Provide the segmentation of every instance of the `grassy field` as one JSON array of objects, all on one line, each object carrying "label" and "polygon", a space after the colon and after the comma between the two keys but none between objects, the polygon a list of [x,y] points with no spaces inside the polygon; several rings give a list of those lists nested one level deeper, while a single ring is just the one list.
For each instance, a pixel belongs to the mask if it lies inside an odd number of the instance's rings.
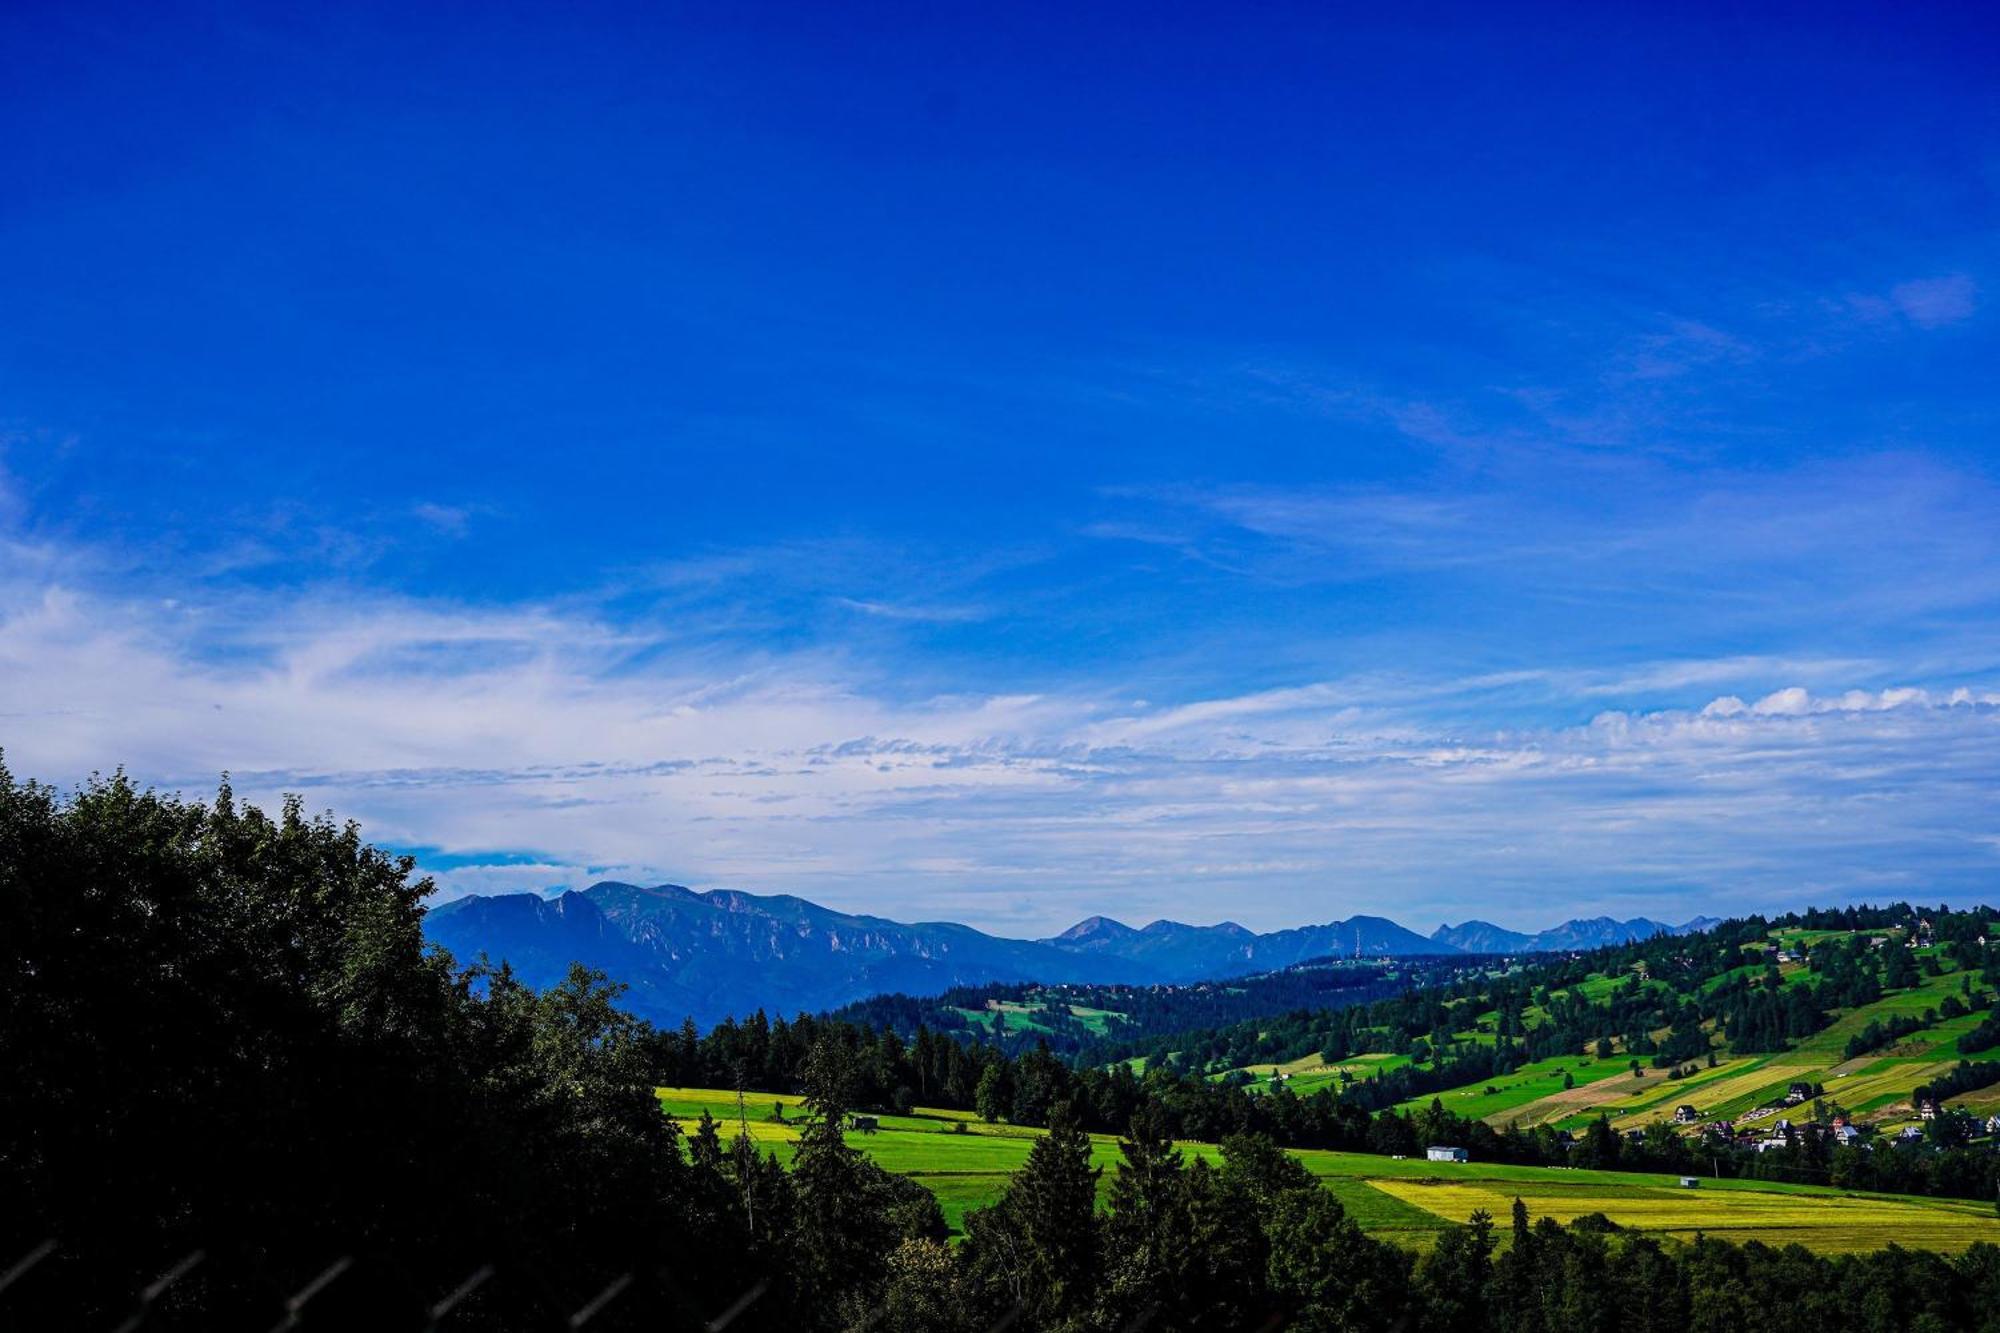
[{"label": "grassy field", "polygon": [[[1990,1205],[1845,1192],[1821,1187],[1745,1181],[1707,1181],[1697,1190],[1680,1189],[1670,1176],[1475,1163],[1448,1165],[1359,1154],[1303,1150],[1294,1154],[1370,1232],[1410,1247],[1426,1248],[1441,1229],[1483,1207],[1503,1224],[1514,1196],[1524,1197],[1533,1213],[1565,1219],[1600,1211],[1619,1225],[1676,1237],[1703,1233],[1782,1244],[1794,1241],[1828,1252],[1872,1248],[1892,1242],[1954,1252],[1980,1239],[2000,1244],[2000,1219]],[[968,1209],[992,1203],[1026,1158],[1038,1130],[982,1123],[966,1112],[920,1109],[907,1116],[881,1116],[879,1133],[850,1135],[848,1139],[887,1169],[911,1176],[933,1191],[955,1230]],[[804,1115],[797,1097],[761,1094],[744,1098],[749,1132],[758,1144],[788,1161],[798,1129],[768,1118],[776,1102],[790,1121]],[[704,1109],[719,1121],[726,1138],[738,1129],[736,1096],[727,1090],[659,1089],[661,1106],[690,1131]],[[1104,1191],[1120,1157],[1115,1136],[1095,1135],[1092,1160],[1105,1169]],[[1213,1144],[1182,1144],[1191,1157],[1219,1159]]]},{"label": "grassy field", "polygon": [[1407,1055],[1378,1053],[1361,1055],[1330,1065],[1316,1054],[1286,1062],[1253,1064],[1243,1068],[1261,1084],[1268,1085],[1273,1074],[1279,1072],[1290,1075],[1285,1084],[1295,1095],[1305,1096],[1326,1087],[1339,1088],[1344,1073],[1356,1081],[1366,1079],[1371,1073],[1384,1072],[1403,1067],[1411,1062]]},{"label": "grassy field", "polygon": [[1060,996],[1038,994],[1025,1001],[988,1000],[985,1009],[956,1008],[954,1012],[984,1027],[990,1027],[997,1013],[1009,1034],[1024,1031],[1047,1033],[1055,1031],[1049,1020],[1051,1009],[1067,1009],[1071,1017],[1095,1035],[1104,1036],[1113,1021],[1125,1016],[1112,1011],[1065,1003]]}]

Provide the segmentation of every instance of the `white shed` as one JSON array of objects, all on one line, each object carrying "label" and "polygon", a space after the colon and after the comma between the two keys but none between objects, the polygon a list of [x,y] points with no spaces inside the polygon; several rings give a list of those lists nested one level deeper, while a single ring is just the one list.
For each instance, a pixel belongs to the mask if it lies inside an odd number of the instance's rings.
[{"label": "white shed", "polygon": [[1437,1162],[1465,1163],[1470,1159],[1467,1150],[1461,1147],[1441,1146],[1430,1146],[1427,1150],[1428,1161]]}]

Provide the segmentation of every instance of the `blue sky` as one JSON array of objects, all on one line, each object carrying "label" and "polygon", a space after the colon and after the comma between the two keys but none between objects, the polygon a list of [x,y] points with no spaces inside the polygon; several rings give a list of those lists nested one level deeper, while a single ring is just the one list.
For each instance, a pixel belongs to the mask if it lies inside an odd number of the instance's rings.
[{"label": "blue sky", "polygon": [[122,763],[146,781],[201,792],[225,769],[257,800],[294,790],[418,855],[449,893],[555,887],[615,876],[800,893],[839,907],[1035,934],[1095,911],[1274,927],[1374,910],[1422,927],[1476,915],[1517,926],[1600,912],[1668,917],[1881,897],[1991,897],[2000,866],[2000,90],[2000,24],[1966,6],[1609,12],[1485,7],[867,7],[18,7],[0,27],[0,742],[14,771],[64,783]]}]

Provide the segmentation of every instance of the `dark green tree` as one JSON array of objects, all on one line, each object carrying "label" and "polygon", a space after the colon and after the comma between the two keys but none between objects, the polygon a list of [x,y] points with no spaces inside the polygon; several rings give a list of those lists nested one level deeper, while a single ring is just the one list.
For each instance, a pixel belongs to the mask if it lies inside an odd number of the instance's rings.
[{"label": "dark green tree", "polygon": [[1477,1333],[1490,1327],[1487,1293],[1493,1277],[1492,1258],[1496,1243],[1491,1215],[1480,1209],[1472,1214],[1466,1226],[1447,1229],[1417,1268],[1420,1308],[1419,1327],[1430,1333]]},{"label": "dark green tree", "polygon": [[[1151,1105],[1134,1117],[1129,1134],[1120,1141],[1122,1157],[1110,1187],[1110,1212],[1104,1223],[1106,1264],[1103,1300],[1107,1322],[1119,1328],[1141,1317],[1162,1328],[1188,1312],[1187,1283],[1194,1276],[1193,1213],[1183,1153],[1175,1146],[1161,1110]],[[1167,1313],[1170,1323],[1161,1323],[1160,1314]]]},{"label": "dark green tree", "polygon": [[1035,1141],[1023,1166],[994,1206],[967,1215],[964,1248],[968,1271],[985,1311],[996,1320],[1017,1311],[1029,1328],[1058,1332],[1086,1327],[1089,1313],[1095,1308],[1102,1269],[1102,1239],[1096,1212],[1096,1189],[1100,1170],[1090,1164],[1091,1144],[1065,1102],[1053,1107],[1049,1132]]},{"label": "dark green tree", "polygon": [[1269,1250],[1267,1278],[1270,1295],[1291,1313],[1287,1328],[1322,1333],[1347,1333],[1400,1327],[1409,1310],[1411,1261],[1405,1253],[1366,1236],[1330,1192],[1317,1189],[1286,1192],[1274,1201],[1266,1225]]}]

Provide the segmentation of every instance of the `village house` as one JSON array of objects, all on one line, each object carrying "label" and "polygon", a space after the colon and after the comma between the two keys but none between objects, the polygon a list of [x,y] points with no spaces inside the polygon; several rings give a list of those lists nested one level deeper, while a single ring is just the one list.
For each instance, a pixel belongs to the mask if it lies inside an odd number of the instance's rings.
[{"label": "village house", "polygon": [[1796,1081],[1790,1084],[1785,1099],[1786,1105],[1798,1105],[1814,1097],[1814,1087],[1810,1082]]},{"label": "village house", "polygon": [[1919,1098],[1916,1103],[1916,1109],[1919,1116],[1922,1120],[1929,1121],[1937,1119],[1941,1110],[1940,1102],[1935,1098]]},{"label": "village house", "polygon": [[1860,1131],[1850,1124],[1843,1123],[1835,1125],[1832,1132],[1835,1139],[1842,1145],[1853,1145],[1860,1137]]},{"label": "village house", "polygon": [[1684,1104],[1677,1107],[1674,1113],[1674,1119],[1677,1124],[1685,1125],[1698,1123],[1701,1117],[1699,1109],[1691,1104]]}]

